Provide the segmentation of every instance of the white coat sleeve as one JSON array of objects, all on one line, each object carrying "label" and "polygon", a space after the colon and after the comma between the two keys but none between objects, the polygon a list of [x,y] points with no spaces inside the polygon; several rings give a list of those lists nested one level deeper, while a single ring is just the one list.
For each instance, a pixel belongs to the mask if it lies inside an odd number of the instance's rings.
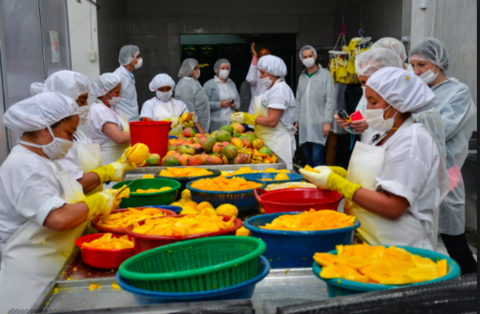
[{"label": "white coat sleeve", "polygon": [[333,121],[333,117],[335,113],[336,107],[336,91],[333,79],[330,73],[328,73],[325,77],[325,82],[324,86],[325,90],[325,105],[324,118],[323,118],[325,123],[329,123],[331,125]]},{"label": "white coat sleeve", "polygon": [[251,64],[249,68],[249,70],[246,77],[246,81],[250,83],[252,86],[257,84],[257,83],[259,76],[259,72],[257,66]]},{"label": "white coat sleeve", "polygon": [[153,120],[154,120],[154,102],[150,100],[148,100],[143,104],[140,115],[140,118],[149,118]]},{"label": "white coat sleeve", "polygon": [[194,103],[195,97],[195,90],[192,85],[186,84],[181,84],[183,85],[179,86],[175,89],[175,93],[176,99],[181,100],[186,105],[188,109],[191,113],[195,113],[195,107]]},{"label": "white coat sleeve", "polygon": [[238,110],[240,108],[241,102],[240,96],[238,90],[237,91],[236,87],[234,83],[232,87],[235,94],[234,101],[236,104],[236,105],[235,109]]},{"label": "white coat sleeve", "polygon": [[117,119],[119,119],[115,117],[115,113],[114,113],[110,111],[106,108],[102,108],[99,110],[97,110],[88,116],[89,120],[89,122],[91,122],[93,128],[97,129],[103,132],[103,126],[107,123],[112,123],[116,125],[117,125]]},{"label": "white coat sleeve", "polygon": [[212,101],[214,93],[218,93],[216,86],[217,85],[214,80],[209,80],[204,84],[203,88],[209,100],[210,108],[211,111],[217,111],[222,109],[220,103],[220,101]]},{"label": "white coat sleeve", "polygon": [[471,99],[470,93],[467,86],[463,86],[463,88],[461,88],[452,95],[449,101],[448,105],[443,107],[440,113],[445,129],[445,136],[447,141],[451,138],[456,135],[460,128],[464,126],[464,119],[468,118],[469,110],[467,110],[469,107]]}]

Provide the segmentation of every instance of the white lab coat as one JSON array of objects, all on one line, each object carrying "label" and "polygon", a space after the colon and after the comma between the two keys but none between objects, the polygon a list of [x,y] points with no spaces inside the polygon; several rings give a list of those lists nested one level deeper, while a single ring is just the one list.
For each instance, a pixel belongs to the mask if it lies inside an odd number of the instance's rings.
[{"label": "white lab coat", "polygon": [[[145,102],[142,107],[140,118],[148,118],[154,121],[161,121],[166,119],[170,119],[175,117],[179,118],[182,113],[190,112],[187,107],[183,102],[172,97],[168,102],[164,102],[160,100],[156,97],[153,97]],[[195,115],[195,122],[199,121]]]},{"label": "white lab coat", "polygon": [[207,133],[210,128],[210,107],[209,100],[204,90],[198,81],[190,77],[183,77],[178,83],[175,90],[175,98],[180,100],[184,102],[190,111],[195,113],[195,115],[198,119],[198,121],[202,127]]},{"label": "white lab coat", "polygon": [[130,74],[132,74],[122,65],[115,70],[114,74],[118,76],[121,80],[122,87],[121,92],[122,98],[119,104],[115,108],[118,114],[125,113],[129,121],[139,121],[139,112],[137,95],[134,78],[133,80]]},{"label": "white lab coat", "polygon": [[251,64],[249,68],[249,70],[246,77],[246,81],[250,83],[251,89],[251,100],[248,112],[249,114],[253,114],[254,110],[253,108],[254,98],[256,96],[258,96],[264,93],[268,90],[268,87],[260,83],[259,78],[260,73],[256,65]]}]

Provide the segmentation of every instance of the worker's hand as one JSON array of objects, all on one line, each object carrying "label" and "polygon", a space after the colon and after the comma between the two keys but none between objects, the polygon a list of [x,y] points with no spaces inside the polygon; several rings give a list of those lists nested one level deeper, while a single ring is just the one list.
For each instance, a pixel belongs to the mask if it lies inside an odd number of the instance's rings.
[{"label": "worker's hand", "polygon": [[191,121],[184,122],[184,127],[187,128],[193,128],[194,126],[194,122],[193,120],[189,120]]},{"label": "worker's hand", "polygon": [[221,100],[220,102],[220,106],[223,108],[228,108],[230,104],[230,101],[228,100]]},{"label": "worker's hand", "polygon": [[328,177],[332,174],[332,170],[329,167],[325,166],[320,166],[313,169],[317,171],[318,172],[308,171],[304,169],[299,169],[300,173],[309,181],[317,186],[322,189],[329,189],[327,185]]},{"label": "worker's hand", "polygon": [[369,127],[366,121],[366,119],[360,119],[362,120],[352,121],[351,120],[350,125],[355,132],[355,133],[359,134],[364,132]]},{"label": "worker's hand", "polygon": [[337,123],[343,128],[350,132],[349,125],[345,120],[341,118],[336,114],[335,113],[334,117]]},{"label": "worker's hand", "polygon": [[232,114],[231,114],[230,118],[232,122],[232,123],[236,123],[243,124],[245,123],[244,117],[244,113],[242,112],[237,112]]},{"label": "worker's hand", "polygon": [[113,209],[117,208],[123,198],[128,198],[130,194],[130,189],[126,188],[116,195],[119,190],[113,189],[109,189],[86,197],[81,201],[86,204],[89,209],[89,213],[87,217],[88,220],[97,215],[108,215]]},{"label": "worker's hand", "polygon": [[336,166],[329,166],[329,167],[331,170],[333,172],[345,179],[347,178],[347,174],[348,174],[347,170],[342,167]]},{"label": "worker's hand", "polygon": [[136,169],[137,167],[135,163],[128,164],[128,162],[118,162],[118,161],[107,165],[93,170],[91,172],[95,173],[99,176],[100,180],[100,184],[110,181],[115,181],[120,182],[123,176],[124,171]]},{"label": "worker's hand", "polygon": [[295,136],[299,134],[299,124],[300,123],[296,122],[295,121],[294,126],[297,130],[297,133],[296,131]]},{"label": "worker's hand", "polygon": [[230,103],[230,108],[233,109],[235,109],[237,105],[234,101],[231,105]]},{"label": "worker's hand", "polygon": [[251,46],[251,51],[252,55],[256,58],[258,58],[258,55],[256,51],[255,50],[254,45],[255,47],[255,42],[253,42]]},{"label": "worker's hand", "polygon": [[330,123],[324,123],[323,132],[323,136],[326,137],[327,137],[331,130],[331,126]]}]

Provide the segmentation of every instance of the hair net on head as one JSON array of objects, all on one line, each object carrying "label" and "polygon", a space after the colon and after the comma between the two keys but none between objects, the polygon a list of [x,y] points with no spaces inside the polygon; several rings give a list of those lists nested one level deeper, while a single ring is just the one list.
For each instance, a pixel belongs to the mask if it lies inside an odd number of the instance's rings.
[{"label": "hair net on head", "polygon": [[80,95],[83,95],[89,93],[91,89],[91,85],[89,79],[84,75],[80,73],[72,71],[67,70],[63,70],[54,73],[47,78],[44,84],[38,83],[33,83],[30,88],[31,94],[35,95],[39,93],[48,91],[52,92],[56,92],[69,97],[76,101]]},{"label": "hair net on head", "polygon": [[119,55],[119,63],[124,66],[129,64],[140,54],[140,50],[138,46],[132,45],[126,45],[121,48]]},{"label": "hair net on head", "polygon": [[405,61],[407,58],[405,47],[403,43],[397,39],[392,37],[384,37],[375,42],[372,46],[372,48],[384,48],[389,49],[393,51],[399,56],[402,61]]},{"label": "hair net on head", "polygon": [[194,69],[198,66],[198,62],[196,59],[190,58],[188,58],[183,61],[183,62],[178,73],[178,77],[181,78],[189,76],[187,77],[189,77],[194,74]]},{"label": "hair net on head", "polygon": [[394,108],[403,113],[408,112],[413,113],[417,113],[431,109],[434,106],[436,97],[427,84],[424,83],[422,79],[412,73],[402,69],[391,67],[387,67],[379,70],[370,77],[367,82],[366,85],[374,90],[390,105]]},{"label": "hair net on head", "polygon": [[9,128],[23,133],[41,130],[46,128],[65,118],[73,115],[77,115],[79,111],[79,107],[75,101],[71,98],[54,92],[44,92],[16,103],[8,109],[4,116],[4,123]]},{"label": "hair net on head", "polygon": [[214,66],[214,72],[218,74],[219,71],[221,66],[224,64],[228,64],[228,65],[231,71],[231,66],[230,62],[226,59],[221,59],[217,60],[217,61]]},{"label": "hair net on head", "polygon": [[111,73],[104,73],[95,80],[92,85],[91,91],[91,95],[95,97],[99,97],[104,96],[114,89],[117,85],[121,83],[121,82],[120,78],[116,75]]},{"label": "hair net on head", "polygon": [[272,55],[267,55],[265,56],[264,56],[258,61],[257,68],[262,70],[268,73],[278,77],[283,77],[287,75],[287,68],[283,60],[276,56]]},{"label": "hair net on head", "polygon": [[170,86],[173,90],[175,86],[175,83],[173,79],[167,74],[162,73],[155,76],[150,83],[149,86],[150,91],[155,92],[158,88],[166,86]]},{"label": "hair net on head", "polygon": [[389,49],[383,48],[377,48],[368,50],[362,53],[356,57],[355,62],[356,74],[359,76],[370,76],[382,68],[388,67],[392,67],[403,68],[403,63],[399,56],[396,53]]},{"label": "hair net on head", "polygon": [[299,56],[300,60],[304,59],[303,58],[303,52],[307,50],[311,50],[312,51],[314,55],[314,59],[318,58],[317,57],[317,52],[315,48],[309,45],[306,45],[300,49]]},{"label": "hair net on head", "polygon": [[410,60],[427,60],[441,68],[443,71],[447,71],[449,66],[449,57],[447,52],[442,42],[436,38],[428,37],[420,40],[415,43],[410,50],[409,54]]}]

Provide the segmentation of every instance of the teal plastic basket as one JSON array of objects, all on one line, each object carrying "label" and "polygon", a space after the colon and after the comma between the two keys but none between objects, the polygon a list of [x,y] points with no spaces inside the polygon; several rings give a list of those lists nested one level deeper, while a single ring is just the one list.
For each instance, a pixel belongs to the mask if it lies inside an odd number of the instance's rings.
[{"label": "teal plastic basket", "polygon": [[169,205],[174,202],[175,202],[178,191],[182,185],[175,180],[159,178],[148,178],[146,179],[138,179],[134,181],[129,180],[118,183],[113,186],[113,189],[119,189],[125,185],[131,184],[129,187],[131,191],[135,191],[138,189],[159,189],[163,187],[170,187],[172,190],[150,193],[130,193],[129,198],[123,198],[120,204],[120,208],[137,207],[144,207],[148,205]]},{"label": "teal plastic basket", "polygon": [[159,247],[136,255],[122,263],[119,269],[120,276],[128,280],[129,285],[144,290],[163,292],[195,292],[219,289],[236,285],[251,279],[258,275],[260,265],[259,257],[266,249],[265,243],[257,238],[230,236],[222,236],[185,241]]}]

